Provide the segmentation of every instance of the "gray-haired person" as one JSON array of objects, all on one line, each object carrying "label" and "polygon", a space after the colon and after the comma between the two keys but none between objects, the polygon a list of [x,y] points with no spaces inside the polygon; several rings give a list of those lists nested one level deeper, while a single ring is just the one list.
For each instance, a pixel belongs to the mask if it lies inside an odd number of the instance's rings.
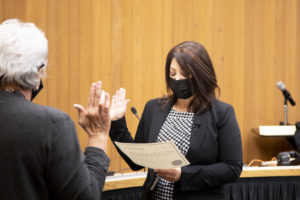
[{"label": "gray-haired person", "polygon": [[32,23],[24,23],[12,18],[0,24],[0,199],[28,199],[32,200],[39,199],[100,199],[106,173],[110,160],[106,155],[107,141],[110,126],[109,105],[109,94],[101,90],[102,82],[92,83],[87,109],[80,105],[74,105],[79,112],[79,123],[88,134],[88,143],[84,153],[81,152],[74,124],[68,115],[63,112],[53,108],[39,105],[31,102],[42,87],[42,79],[45,75],[47,65],[48,43],[43,32]]}]

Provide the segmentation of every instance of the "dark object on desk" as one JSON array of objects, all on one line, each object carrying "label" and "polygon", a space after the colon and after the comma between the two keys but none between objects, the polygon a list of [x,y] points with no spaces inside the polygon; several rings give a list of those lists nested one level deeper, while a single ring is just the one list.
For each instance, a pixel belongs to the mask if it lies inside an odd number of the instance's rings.
[{"label": "dark object on desk", "polygon": [[294,137],[295,146],[296,146],[298,152],[300,152],[300,122],[297,122],[296,125],[296,131]]},{"label": "dark object on desk", "polygon": [[300,165],[300,153],[293,151],[289,151],[291,152],[280,152],[277,157],[277,165],[280,166],[285,166],[296,165]]},{"label": "dark object on desk", "polygon": [[[283,121],[281,121],[280,120],[279,125],[285,125]],[[292,125],[288,123],[287,123],[286,125]]]},{"label": "dark object on desk", "polygon": [[122,168],[124,169],[120,169],[115,171],[108,171],[106,174],[106,176],[113,176],[117,173],[123,172],[131,169],[129,168]]},{"label": "dark object on desk", "polygon": [[108,171],[106,174],[106,176],[114,176],[114,173],[116,172],[112,171]]}]

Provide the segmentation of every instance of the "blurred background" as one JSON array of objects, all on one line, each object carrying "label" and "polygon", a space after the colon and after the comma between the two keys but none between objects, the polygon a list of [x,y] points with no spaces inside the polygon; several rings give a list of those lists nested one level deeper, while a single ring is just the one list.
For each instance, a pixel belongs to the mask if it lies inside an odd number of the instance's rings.
[{"label": "blurred background", "polygon": [[[250,130],[261,125],[277,125],[284,120],[283,103],[284,99],[282,93],[276,86],[277,81],[283,81],[297,103],[300,104],[300,0],[294,0],[0,0],[0,22],[13,17],[33,22],[45,32],[49,41],[48,74],[44,89],[34,102],[39,104],[52,106],[62,110],[69,114],[76,124],[78,116],[72,104],[77,103],[86,106],[91,83],[101,79],[105,90],[112,95],[120,86],[127,89],[127,98],[131,100],[126,115],[129,129],[134,136],[139,121],[129,110],[133,105],[141,116],[145,104],[148,100],[166,94],[164,76],[165,59],[168,52],[173,46],[183,41],[192,40],[202,43],[207,49],[213,62],[221,92],[218,98],[234,106],[237,118],[242,134],[244,160],[245,164],[255,158],[269,160],[279,152],[295,149],[285,138],[262,138]],[[128,167],[118,154],[111,142],[108,149],[108,154],[111,159],[110,170],[120,170]],[[300,108],[297,104],[293,107],[289,105],[288,121],[291,125],[300,120]],[[78,135],[82,149],[86,146],[87,136],[77,124]]]}]

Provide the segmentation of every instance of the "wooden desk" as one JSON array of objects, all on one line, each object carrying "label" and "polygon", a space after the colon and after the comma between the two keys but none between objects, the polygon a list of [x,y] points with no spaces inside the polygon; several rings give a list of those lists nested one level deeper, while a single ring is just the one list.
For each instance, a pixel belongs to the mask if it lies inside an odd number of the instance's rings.
[{"label": "wooden desk", "polygon": [[[300,176],[300,166],[277,166],[273,167],[243,167],[243,170],[240,177],[242,178],[267,177],[273,177],[294,176]],[[114,176],[110,176],[106,178],[105,184],[104,187],[104,191],[118,189],[133,187],[137,187],[142,186],[145,180],[147,172],[138,172],[136,173],[132,173],[118,174]]]},{"label": "wooden desk", "polygon": [[300,176],[300,166],[274,166],[270,167],[243,167],[243,170],[240,177],[243,178],[262,177],[270,177],[289,176]]}]

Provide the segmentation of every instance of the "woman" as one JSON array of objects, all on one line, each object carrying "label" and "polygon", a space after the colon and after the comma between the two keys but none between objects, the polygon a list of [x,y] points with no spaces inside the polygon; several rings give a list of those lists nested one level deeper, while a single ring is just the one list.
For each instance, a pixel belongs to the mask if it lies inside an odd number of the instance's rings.
[{"label": "woman", "polygon": [[43,32],[31,23],[24,23],[17,20],[7,20],[0,25],[0,150],[0,199],[29,199],[33,200],[48,199],[101,199],[101,193],[110,159],[106,156],[107,140],[110,126],[109,107],[109,95],[101,91],[101,82],[94,83],[91,88],[88,106],[86,110],[80,105],[75,105],[79,112],[79,121],[88,135],[88,142],[84,157],[81,151],[78,141],[75,126],[67,114],[53,108],[39,105],[31,102],[43,86],[41,80],[44,76],[47,65],[48,44]]},{"label": "woman", "polygon": [[[212,63],[206,50],[201,44],[191,41],[180,43],[172,49],[171,49],[167,56],[165,68],[165,76],[169,96],[151,100],[146,104],[134,139],[131,136],[127,129],[125,117],[124,117],[128,100],[125,100],[125,89],[120,89],[112,99],[111,114],[112,123],[111,125],[110,136],[113,141],[142,143],[167,141],[172,140],[191,164],[180,168],[170,169],[149,169],[143,192],[143,199],[224,199],[224,195],[222,185],[234,181],[239,178],[242,168],[242,149],[240,131],[234,113],[233,107],[216,99],[215,94],[216,87],[218,88],[215,74]],[[128,164],[134,171],[143,168],[135,164],[129,159],[123,153],[119,151],[122,156]],[[158,184],[152,184],[158,176]]]}]

